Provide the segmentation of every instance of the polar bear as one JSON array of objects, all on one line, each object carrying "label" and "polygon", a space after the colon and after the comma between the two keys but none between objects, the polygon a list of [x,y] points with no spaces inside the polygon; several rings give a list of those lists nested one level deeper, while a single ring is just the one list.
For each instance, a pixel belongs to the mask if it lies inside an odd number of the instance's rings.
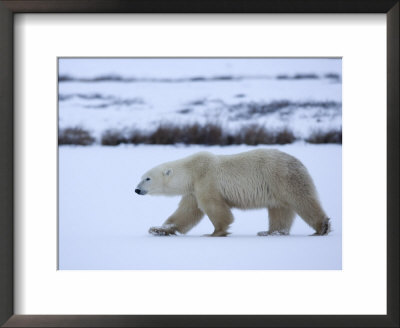
[{"label": "polar bear", "polygon": [[257,233],[261,236],[274,235],[288,235],[296,213],[315,230],[315,235],[327,235],[330,231],[330,222],[320,204],[312,178],[303,164],[293,156],[277,150],[257,149],[233,155],[217,155],[207,152],[200,152],[178,160],[160,164],[144,174],[135,191],[138,195],[181,195],[182,198],[177,209],[164,223],[161,227],[151,227],[149,233],[156,235],[172,235],[178,233],[185,234],[199,222],[205,214],[209,217],[215,229],[211,236],[225,236],[229,234],[228,229],[233,220],[231,208],[247,209],[268,208],[269,230]]}]

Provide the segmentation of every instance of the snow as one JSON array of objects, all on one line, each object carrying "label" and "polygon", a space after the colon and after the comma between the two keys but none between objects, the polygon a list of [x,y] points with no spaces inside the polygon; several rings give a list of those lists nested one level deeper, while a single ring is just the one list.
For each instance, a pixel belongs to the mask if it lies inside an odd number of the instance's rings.
[{"label": "snow", "polygon": [[[127,78],[149,79],[129,82],[114,81],[94,82],[59,82],[59,127],[63,128],[79,126],[89,130],[98,140],[103,132],[109,129],[128,130],[134,128],[145,130],[153,129],[162,122],[187,123],[219,122],[227,131],[234,131],[245,125],[256,123],[271,129],[289,127],[299,138],[304,138],[316,130],[340,129],[342,113],[341,109],[342,89],[341,80],[326,78],[326,74],[336,74],[341,78],[341,59],[161,59],[81,59],[61,58],[59,62],[59,74],[79,78],[91,78],[107,75],[112,75]],[[248,104],[267,104],[277,101],[289,101],[292,105],[273,112],[261,115],[248,115]],[[277,79],[278,74],[292,77],[298,74],[314,74],[319,77],[315,79]],[[327,108],[314,104],[318,102],[332,102],[337,105]],[[217,76],[238,77],[231,80],[212,80]],[[205,81],[195,81],[189,79],[199,78],[212,79]],[[179,82],[183,77],[190,80]],[[171,80],[162,82],[162,78]],[[303,106],[308,103],[315,106]]]},{"label": "snow", "polygon": [[[291,145],[263,148],[277,148],[297,157],[305,164],[314,180],[323,206],[330,217],[333,231],[327,236],[310,236],[314,231],[297,216],[289,236],[257,236],[257,232],[268,230],[267,210],[233,210],[235,220],[231,226],[231,236],[215,238],[202,236],[213,231],[213,227],[207,216],[186,235],[159,237],[148,234],[149,227],[160,226],[177,207],[180,197],[140,196],[134,193],[134,189],[143,173],[159,163],[180,158],[205,149],[201,146],[125,146],[111,147],[93,146],[89,147],[69,146],[59,147],[59,270],[150,270],[154,269],[177,270],[341,270],[342,260],[342,196],[341,145],[311,145],[300,142]],[[247,146],[230,146],[226,147],[207,147],[208,151],[218,154],[232,154],[256,148]]]}]

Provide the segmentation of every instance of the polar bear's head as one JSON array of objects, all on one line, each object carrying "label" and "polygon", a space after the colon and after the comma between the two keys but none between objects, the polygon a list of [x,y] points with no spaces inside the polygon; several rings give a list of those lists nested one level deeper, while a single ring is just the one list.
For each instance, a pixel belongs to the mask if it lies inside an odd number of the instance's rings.
[{"label": "polar bear's head", "polygon": [[176,165],[172,162],[168,163],[162,164],[150,170],[142,176],[141,181],[135,189],[135,192],[140,195],[144,195],[148,194],[153,195],[182,195],[186,193],[188,182],[188,178],[187,173],[182,170],[182,167]]}]

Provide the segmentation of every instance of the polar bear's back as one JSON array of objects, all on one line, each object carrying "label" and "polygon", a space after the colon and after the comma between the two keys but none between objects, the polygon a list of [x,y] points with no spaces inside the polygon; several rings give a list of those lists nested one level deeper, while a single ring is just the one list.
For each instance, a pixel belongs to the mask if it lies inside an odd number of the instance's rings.
[{"label": "polar bear's back", "polygon": [[241,208],[249,208],[272,207],[289,204],[296,195],[303,197],[308,194],[315,196],[315,187],[304,165],[296,158],[278,150],[259,149],[232,155],[224,155],[216,156],[216,166],[215,177],[219,190],[225,199],[231,206]]}]

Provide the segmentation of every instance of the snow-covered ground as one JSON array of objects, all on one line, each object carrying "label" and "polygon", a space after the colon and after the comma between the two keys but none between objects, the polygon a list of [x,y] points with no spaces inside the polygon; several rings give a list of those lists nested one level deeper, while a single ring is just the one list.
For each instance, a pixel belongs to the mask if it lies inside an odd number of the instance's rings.
[{"label": "snow-covered ground", "polygon": [[[159,163],[180,158],[204,149],[200,146],[129,146],[107,147],[98,146],[86,147],[65,146],[59,147],[59,270],[88,269],[173,269],[201,269],[216,270],[227,269],[250,270],[259,269],[340,270],[342,261],[342,196],[341,145],[314,145],[296,143],[291,145],[280,146],[279,149],[297,157],[305,164],[314,179],[323,207],[331,218],[333,231],[328,236],[318,237],[308,236],[314,232],[297,216],[290,236],[257,237],[257,232],[267,230],[268,218],[266,210],[233,211],[235,220],[230,229],[232,234],[225,238],[213,238],[201,236],[214,230],[207,216],[185,236],[157,237],[147,234],[150,226],[159,226],[176,208],[180,198],[156,196],[139,196],[133,191],[143,173]],[[230,146],[226,147],[207,147],[208,151],[218,154],[231,154],[256,148],[247,146]]]},{"label": "snow-covered ground", "polygon": [[[228,131],[234,131],[242,126],[256,123],[269,128],[290,128],[297,137],[304,138],[316,130],[341,129],[342,112],[341,59],[75,59],[61,58],[59,62],[59,77],[70,77],[70,81],[59,82],[59,127],[63,128],[79,126],[88,130],[98,139],[104,131],[109,129],[128,130],[134,128],[150,131],[163,122],[184,123],[195,123],[218,122]],[[99,82],[94,79],[104,77],[112,77]]]}]

